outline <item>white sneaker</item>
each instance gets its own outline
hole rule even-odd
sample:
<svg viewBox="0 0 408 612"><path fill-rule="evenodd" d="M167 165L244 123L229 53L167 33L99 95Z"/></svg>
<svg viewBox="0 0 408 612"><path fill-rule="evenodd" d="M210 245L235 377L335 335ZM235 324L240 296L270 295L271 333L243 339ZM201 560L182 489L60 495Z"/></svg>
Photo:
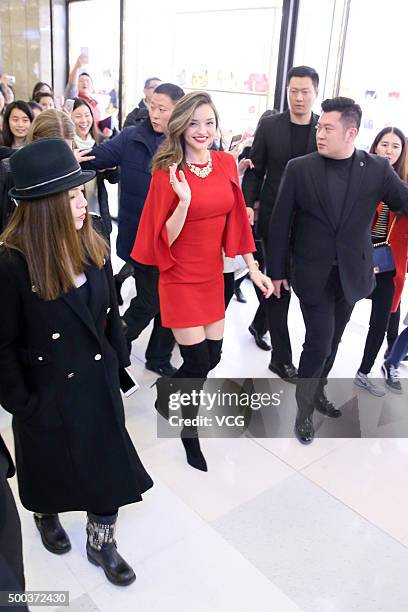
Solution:
<svg viewBox="0 0 408 612"><path fill-rule="evenodd" d="M379 397L386 395L385 389L375 384L369 379L367 375L357 370L354 380L354 384L366 390L373 395Z"/></svg>
<svg viewBox="0 0 408 612"><path fill-rule="evenodd" d="M399 373L397 368L393 364L388 364L386 360L382 366L382 372L384 376L386 388L397 394L402 394L403 390L401 384L399 380Z"/></svg>

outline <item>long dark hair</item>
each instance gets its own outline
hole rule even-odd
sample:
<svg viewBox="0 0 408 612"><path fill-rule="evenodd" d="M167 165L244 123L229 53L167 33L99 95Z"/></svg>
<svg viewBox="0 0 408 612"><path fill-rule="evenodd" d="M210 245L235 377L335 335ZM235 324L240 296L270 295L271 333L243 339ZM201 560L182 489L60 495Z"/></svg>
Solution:
<svg viewBox="0 0 408 612"><path fill-rule="evenodd" d="M369 152L375 154L376 154L376 149L379 143L383 138L387 134L391 133L395 133L401 142L401 151L400 155L398 159L393 166L394 169L402 180L406 181L407 179L405 167L406 167L406 137L400 129L396 127L385 127L377 134L370 148Z"/></svg>
<svg viewBox="0 0 408 612"><path fill-rule="evenodd" d="M73 111L75 111L78 107L82 106L86 106L89 110L91 114L92 120L91 128L90 129L90 133L92 137L98 145L103 139L103 136L97 128L95 124L93 111L92 108L88 102L81 98L77 97L74 100Z"/></svg>
<svg viewBox="0 0 408 612"><path fill-rule="evenodd" d="M26 114L32 124L34 117L33 112L29 105L25 101L17 100L7 105L4 115L3 124L3 140L4 146L11 147L14 141L14 136L10 129L9 122L9 118L12 111L16 108L20 110Z"/></svg>
<svg viewBox="0 0 408 612"><path fill-rule="evenodd" d="M76 230L70 205L69 192L45 196L41 199L30 201L20 201L0 239L6 248L19 251L24 255L28 266L31 282L36 288L37 295L46 301L54 300L74 286L73 274L78 275L84 271L86 264L92 263L101 269L108 252L108 247L105 240L93 229L90 215L86 214L83 226L80 230Z"/></svg>

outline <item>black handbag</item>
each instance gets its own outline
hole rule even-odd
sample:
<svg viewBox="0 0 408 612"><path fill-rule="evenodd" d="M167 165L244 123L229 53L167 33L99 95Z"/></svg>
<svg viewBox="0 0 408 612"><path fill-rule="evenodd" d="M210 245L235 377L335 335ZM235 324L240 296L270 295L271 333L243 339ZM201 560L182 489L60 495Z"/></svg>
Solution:
<svg viewBox="0 0 408 612"><path fill-rule="evenodd" d="M373 244L373 256L374 274L395 270L395 264L390 244L389 243L390 236L397 218L395 216L394 218L385 241Z"/></svg>

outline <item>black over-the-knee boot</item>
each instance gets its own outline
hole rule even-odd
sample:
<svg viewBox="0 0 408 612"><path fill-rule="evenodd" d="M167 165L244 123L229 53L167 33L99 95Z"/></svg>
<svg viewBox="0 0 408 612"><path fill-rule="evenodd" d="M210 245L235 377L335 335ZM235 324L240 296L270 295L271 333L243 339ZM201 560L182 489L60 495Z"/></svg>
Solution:
<svg viewBox="0 0 408 612"><path fill-rule="evenodd" d="M194 391L199 392L202 388L210 368L210 359L207 341L205 340L201 342L193 345L179 345L180 351L183 358L183 363L173 377L175 379L183 379L180 391L188 394ZM202 471L207 471L207 466L206 461L200 447L197 426L189 425L184 425L181 434L181 438L186 454L187 462L193 467ZM194 406L182 407L183 419L192 419L198 416L199 406Z"/></svg>
<svg viewBox="0 0 408 612"><path fill-rule="evenodd" d="M198 391L202 388L210 368L210 362L208 345L206 339L201 342L193 345L179 345L180 351L183 358L183 362L181 366L173 376L173 377L165 379L161 378L156 381L157 397L155 404L155 408L164 418L168 419L169 414L168 403L170 393L182 392L190 394L193 390ZM185 449L188 463L193 467L202 471L207 471L207 466L199 444L197 426L184 426L181 435L182 442ZM183 419L192 419L198 415L198 407L191 406L182 408Z"/></svg>
<svg viewBox="0 0 408 612"><path fill-rule="evenodd" d="M209 371L213 370L217 366L221 359L223 339L219 340L215 340L207 339L206 341L207 343L210 363L210 367Z"/></svg>
<svg viewBox="0 0 408 612"><path fill-rule="evenodd" d="M180 391L182 386L180 379L206 379L210 366L210 362L208 345L206 340L193 345L179 345L181 355L183 358L183 362L179 369L170 377L162 377L156 380L155 384L157 393L157 398L155 402L155 408L165 419L169 419L169 412L168 403L170 394ZM189 388L184 390L189 393Z"/></svg>

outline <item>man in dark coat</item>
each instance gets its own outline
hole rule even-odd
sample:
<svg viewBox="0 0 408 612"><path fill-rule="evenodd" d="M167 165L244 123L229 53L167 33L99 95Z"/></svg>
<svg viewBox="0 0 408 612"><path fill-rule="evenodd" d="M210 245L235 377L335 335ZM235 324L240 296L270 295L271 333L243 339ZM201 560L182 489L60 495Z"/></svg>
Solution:
<svg viewBox="0 0 408 612"><path fill-rule="evenodd" d="M139 105L130 112L127 116L123 127L126 128L126 127L137 126L141 122L148 118L149 116L148 108L154 91L161 82L161 80L155 77L146 79L143 92L145 97L139 101Z"/></svg>
<svg viewBox="0 0 408 612"><path fill-rule="evenodd" d="M333 364L342 335L356 302L370 294L375 286L372 251L371 226L379 201L385 202L396 213L408 215L408 187L393 170L387 159L355 149L354 144L361 121L361 109L352 99L340 97L323 101L322 107L323 113L317 124L317 144L318 152L290 161L283 176L269 230L267 268L274 285L276 298L280 299L281 288L289 289L287 270L291 270L291 285L299 298L306 329L306 335L300 360L296 397L298 408L295 431L300 442L306 444L314 440L312 417L315 408L325 415L338 418L342 413L325 397L324 386Z"/></svg>
<svg viewBox="0 0 408 612"><path fill-rule="evenodd" d="M0 591L12 591L25 589L25 583L22 550L21 525L14 499L10 488L6 479L13 477L15 473L14 463L0 434ZM21 606L19 610L27 610L26 606Z"/></svg>
<svg viewBox="0 0 408 612"><path fill-rule="evenodd" d="M154 318L154 326L146 352L146 367L161 375L170 376L176 371L169 362L174 345L174 337L171 330L162 327L159 311L158 285L158 272L157 268L136 263L130 257L144 204L149 190L151 178L151 161L157 149L163 141L168 122L175 104L184 94L181 88L173 84L163 83L157 87L153 94L149 108L149 118L135 127L128 128L112 139L94 148L90 154L96 156L93 161L84 163L83 167L99 170L120 165L121 176L117 247L118 256L133 267L137 295L132 300L123 318L127 325L127 337L130 344Z"/></svg>
<svg viewBox="0 0 408 612"><path fill-rule="evenodd" d="M268 228L282 175L289 160L316 150L315 126L318 118L311 110L318 92L319 77L315 69L305 66L291 68L287 76L287 97L289 109L283 113L265 117L258 126L249 156L254 165L254 170L248 169L244 175L242 187L247 206L252 208L259 201L258 221L256 227L256 235L261 241L266 253L268 241ZM272 345L272 351L269 369L289 382L296 382L297 371L292 362L292 353L287 321L291 293L284 290L280 301L273 295L266 301L258 290L257 292L260 304L249 329L259 347L266 350L270 348L263 337L269 327Z"/></svg>

